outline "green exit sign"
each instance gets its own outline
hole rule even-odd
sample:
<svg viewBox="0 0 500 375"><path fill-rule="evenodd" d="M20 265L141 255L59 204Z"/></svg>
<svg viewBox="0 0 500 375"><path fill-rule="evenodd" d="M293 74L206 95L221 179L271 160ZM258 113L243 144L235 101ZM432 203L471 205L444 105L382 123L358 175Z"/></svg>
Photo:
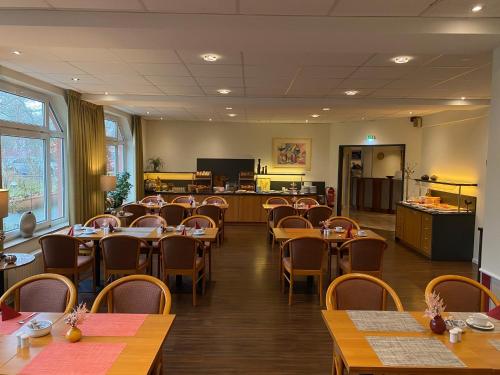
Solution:
<svg viewBox="0 0 500 375"><path fill-rule="evenodd" d="M367 135L367 141L370 141L371 142L376 140L376 136L374 135Z"/></svg>

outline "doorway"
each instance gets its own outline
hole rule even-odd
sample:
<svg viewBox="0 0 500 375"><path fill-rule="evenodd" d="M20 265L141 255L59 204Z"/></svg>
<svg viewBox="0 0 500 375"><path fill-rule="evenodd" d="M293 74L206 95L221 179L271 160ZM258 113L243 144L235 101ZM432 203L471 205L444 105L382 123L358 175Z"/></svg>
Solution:
<svg viewBox="0 0 500 375"><path fill-rule="evenodd" d="M350 217L359 222L361 226L370 228L395 231L395 221L396 203L403 199L405 152L405 144L390 144L386 145L339 145L338 186L337 215Z"/></svg>

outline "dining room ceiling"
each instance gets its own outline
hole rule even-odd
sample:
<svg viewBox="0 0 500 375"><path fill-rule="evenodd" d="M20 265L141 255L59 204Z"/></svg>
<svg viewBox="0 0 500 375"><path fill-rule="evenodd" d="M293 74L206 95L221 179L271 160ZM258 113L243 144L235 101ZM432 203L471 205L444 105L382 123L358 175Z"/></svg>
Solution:
<svg viewBox="0 0 500 375"><path fill-rule="evenodd" d="M500 45L500 0L481 1L482 10L475 13L470 10L479 2L463 0L138 0L0 0L0 65L63 88L82 92L87 100L151 118L168 120L257 122L326 123L424 115L450 109L474 109L489 105L491 73L491 51ZM409 61L403 65L393 62L395 56L409 56ZM204 54L215 54L218 59L209 63L202 59ZM226 94L218 93L222 89L231 90ZM345 95L349 91L356 91L356 95Z"/></svg>

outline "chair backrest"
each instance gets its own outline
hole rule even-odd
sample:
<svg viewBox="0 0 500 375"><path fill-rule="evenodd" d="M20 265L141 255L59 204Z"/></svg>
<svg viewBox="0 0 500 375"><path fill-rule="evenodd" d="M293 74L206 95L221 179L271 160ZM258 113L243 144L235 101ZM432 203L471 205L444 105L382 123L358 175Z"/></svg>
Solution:
<svg viewBox="0 0 500 375"><path fill-rule="evenodd" d="M118 234L116 235L108 236L103 238L99 241L102 251L105 268L109 270L119 270L128 271L138 269L140 253L140 246L143 241L136 237L127 235Z"/></svg>
<svg viewBox="0 0 500 375"><path fill-rule="evenodd" d="M268 204L276 204L285 205L289 205L289 203L285 198L281 197L271 197L267 199L265 203Z"/></svg>
<svg viewBox="0 0 500 375"><path fill-rule="evenodd" d="M496 307L500 304L499 300L490 290L480 283L472 279L466 277L455 275L444 275L433 279L427 285L425 292L426 297L434 291L440 295L446 306L446 310L452 312L484 312L489 310L488 302L491 300Z"/></svg>
<svg viewBox="0 0 500 375"><path fill-rule="evenodd" d="M192 237L177 235L164 237L159 241L159 243L161 254L162 269L175 269L179 270L194 269L197 255L197 250L201 243L200 241Z"/></svg>
<svg viewBox="0 0 500 375"><path fill-rule="evenodd" d="M133 221L130 225L130 227L158 227L162 226L166 227L167 226L167 222L164 218L157 215L148 214L140 217Z"/></svg>
<svg viewBox="0 0 500 375"><path fill-rule="evenodd" d="M341 247L341 249L345 248L349 248L349 256L352 272L370 272L372 271L377 272L381 271L384 251L387 247L387 244L385 240L374 238L356 238L345 243Z"/></svg>
<svg viewBox="0 0 500 375"><path fill-rule="evenodd" d="M296 202L298 204L303 204L311 206L318 205L319 205L319 202L316 200L312 198L308 197L301 197L303 198L299 198Z"/></svg>
<svg viewBox="0 0 500 375"><path fill-rule="evenodd" d="M190 197L188 196L179 196L172 199L171 203L190 203Z"/></svg>
<svg viewBox="0 0 500 375"><path fill-rule="evenodd" d="M175 226L179 225L186 216L186 209L181 205L173 203L163 206L160 210L159 215L165 219L168 225Z"/></svg>
<svg viewBox="0 0 500 375"><path fill-rule="evenodd" d="M288 248L290 255L292 269L297 270L321 270L323 265L323 258L328 248L328 244L323 238L303 236L288 240L284 244L284 248Z"/></svg>
<svg viewBox="0 0 500 375"><path fill-rule="evenodd" d="M133 214L130 218L131 222L135 220L139 217L146 215L148 212L148 210L144 205L135 203L132 203L125 205L122 207L123 211L128 212Z"/></svg>
<svg viewBox="0 0 500 375"><path fill-rule="evenodd" d="M359 230L360 228L359 224L354 220L348 217L338 216L334 216L336 217L331 217L329 220L331 229L332 228L338 226L342 227L346 230L350 228Z"/></svg>
<svg viewBox="0 0 500 375"><path fill-rule="evenodd" d="M297 210L291 206L287 205L280 205L282 206L277 206L272 209L269 213L269 220L272 220L275 226L282 219L288 216L296 216L297 214Z"/></svg>
<svg viewBox="0 0 500 375"><path fill-rule="evenodd" d="M218 225L223 213L222 209L218 206L213 204L205 204L207 205L202 205L197 208L196 207L195 213L199 215L203 215L211 218L216 224L217 227Z"/></svg>
<svg viewBox="0 0 500 375"><path fill-rule="evenodd" d="M28 277L18 282L8 289L0 298L0 303L4 303L8 301L13 294L14 301L14 309L17 311L32 312L60 312L69 313L73 308L76 302L77 295L77 291L71 280L64 276L51 273L44 273Z"/></svg>
<svg viewBox="0 0 500 375"><path fill-rule="evenodd" d="M306 219L304 217L297 215L293 215L295 216L288 216L283 218L278 222L277 227L280 228L313 228L312 224Z"/></svg>
<svg viewBox="0 0 500 375"><path fill-rule="evenodd" d="M202 215L194 215L185 219L180 223L188 227L195 227L197 222L201 228L216 228L217 226L215 222L209 217Z"/></svg>
<svg viewBox="0 0 500 375"><path fill-rule="evenodd" d="M404 311L402 304L396 292L386 283L380 279L370 275L357 273L350 273L336 278L330 285L327 290L326 299L327 310L387 310L387 293L391 296L397 311Z"/></svg>
<svg viewBox="0 0 500 375"><path fill-rule="evenodd" d="M227 204L227 202L223 197L217 196L211 196L204 199L203 203L208 204Z"/></svg>
<svg viewBox="0 0 500 375"><path fill-rule="evenodd" d="M141 203L153 203L158 204L162 202L163 202L163 199L160 195L160 197L153 195L152 195L144 197L141 201Z"/></svg>
<svg viewBox="0 0 500 375"><path fill-rule="evenodd" d="M129 275L116 280L105 287L96 298L91 310L92 313L98 313L102 302L105 298L107 302L107 313L148 314L159 314L168 315L171 308L171 294L167 286L160 280L152 276L146 275Z"/></svg>
<svg viewBox="0 0 500 375"><path fill-rule="evenodd" d="M60 234L48 234L40 238L39 241L41 247L45 270L53 270L57 269L57 272L63 272L66 274L70 274L76 271L79 249L82 242L76 238L71 236Z"/></svg>
<svg viewBox="0 0 500 375"><path fill-rule="evenodd" d="M310 221L314 228L315 227L321 227L321 226L320 222L324 221L331 217L333 213L333 211L330 207L321 205L317 205L319 206L314 206L310 208L305 212L304 216Z"/></svg>
<svg viewBox="0 0 500 375"><path fill-rule="evenodd" d="M84 225L84 226L89 227L93 227L96 223L101 227L106 223L110 224L114 227L120 227L121 223L118 217L115 216L110 214L102 214L94 217L88 220Z"/></svg>

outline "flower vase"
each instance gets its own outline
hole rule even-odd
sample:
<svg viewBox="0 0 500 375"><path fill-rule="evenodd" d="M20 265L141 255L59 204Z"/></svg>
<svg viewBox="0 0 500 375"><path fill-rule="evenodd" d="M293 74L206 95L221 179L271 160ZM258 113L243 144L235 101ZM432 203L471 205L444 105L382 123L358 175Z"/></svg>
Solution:
<svg viewBox="0 0 500 375"><path fill-rule="evenodd" d="M433 319L431 319L429 324L430 328L434 333L439 334L443 334L446 330L446 326L445 322L441 316L440 315L436 315Z"/></svg>
<svg viewBox="0 0 500 375"><path fill-rule="evenodd" d="M68 341L72 343L78 342L82 338L82 334L81 330L77 327L69 327L71 328L67 331L65 336Z"/></svg>

